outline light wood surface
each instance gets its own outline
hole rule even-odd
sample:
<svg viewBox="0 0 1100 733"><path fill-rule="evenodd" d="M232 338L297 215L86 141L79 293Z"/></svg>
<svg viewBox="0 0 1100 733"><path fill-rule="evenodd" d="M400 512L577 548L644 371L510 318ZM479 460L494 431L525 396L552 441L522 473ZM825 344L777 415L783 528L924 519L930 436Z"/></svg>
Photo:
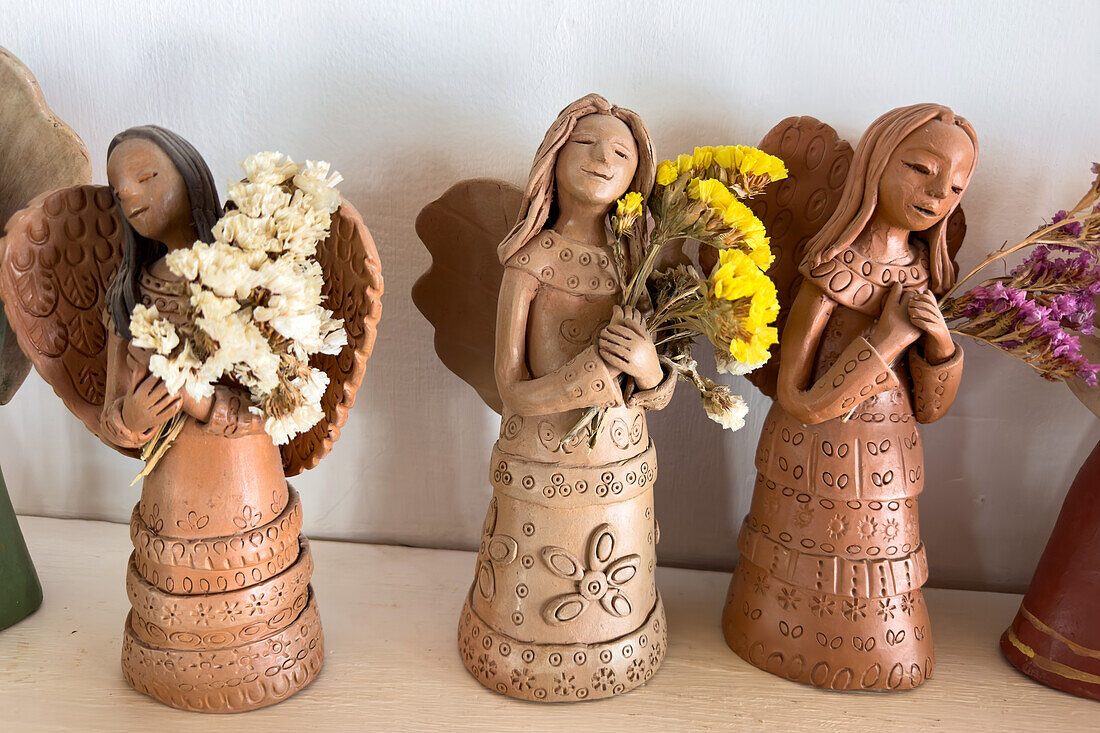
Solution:
<svg viewBox="0 0 1100 733"><path fill-rule="evenodd" d="M934 678L916 691L901 693L832 693L792 684L749 666L725 647L718 623L729 577L721 573L659 568L658 581L668 612L669 644L665 665L644 688L611 700L555 705L519 702L486 690L467 674L456 651L456 618L475 565L473 553L320 541L311 543L316 563L314 582L325 629L327 657L319 679L295 697L271 708L233 716L210 716L171 710L127 688L119 664L123 621L128 608L122 579L130 548L126 526L112 523L23 517L21 523L44 586L45 604L35 615L0 634L0 730L7 732L77 730L155 731L290 730L512 730L534 731L826 730L918 731L923 730L1100 730L1100 706L1038 685L1009 667L1000 654L996 642L1018 607L1018 595L928 589L938 662Z"/></svg>

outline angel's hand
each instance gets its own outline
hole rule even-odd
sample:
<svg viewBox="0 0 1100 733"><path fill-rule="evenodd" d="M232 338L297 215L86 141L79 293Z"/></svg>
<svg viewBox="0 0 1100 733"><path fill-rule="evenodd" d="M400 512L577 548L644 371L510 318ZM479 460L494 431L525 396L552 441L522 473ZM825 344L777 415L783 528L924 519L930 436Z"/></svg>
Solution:
<svg viewBox="0 0 1100 733"><path fill-rule="evenodd" d="M883 309L871 335L868 340L887 363L893 362L902 352L920 336L921 331L911 323L908 313L908 306L911 295L905 291L899 283L895 283L884 299Z"/></svg>
<svg viewBox="0 0 1100 733"><path fill-rule="evenodd" d="M188 390L184 389L180 391L183 398L182 405L182 410L190 416L194 418L201 423L205 423L209 421L214 405L214 395L198 399L191 396Z"/></svg>
<svg viewBox="0 0 1100 733"><path fill-rule="evenodd" d="M261 433L264 429L264 419L250 411L251 402L247 395L225 386L216 386L208 419L203 426L205 432L226 437L242 437Z"/></svg>
<svg viewBox="0 0 1100 733"><path fill-rule="evenodd" d="M182 395L171 395L162 379L153 374L145 372L143 376L136 377L136 382L123 398L121 413L122 421L127 428L135 433L142 434L164 423L178 413L182 405Z"/></svg>
<svg viewBox="0 0 1100 733"><path fill-rule="evenodd" d="M635 308L615 306L611 322L601 333L598 343L600 355L611 368L632 376L640 389L647 390L656 387L662 380L663 374L656 350L642 313Z"/></svg>
<svg viewBox="0 0 1100 733"><path fill-rule="evenodd" d="M925 357L932 363L938 364L946 361L954 355L955 347L948 328L934 296L929 292L925 291L913 294L908 305L908 316L912 325L923 332Z"/></svg>

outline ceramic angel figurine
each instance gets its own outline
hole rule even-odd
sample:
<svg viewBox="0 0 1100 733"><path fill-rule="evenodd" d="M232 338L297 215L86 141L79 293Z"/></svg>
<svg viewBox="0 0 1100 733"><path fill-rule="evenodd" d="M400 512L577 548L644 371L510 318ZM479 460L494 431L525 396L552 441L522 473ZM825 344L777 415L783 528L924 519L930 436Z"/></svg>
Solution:
<svg viewBox="0 0 1100 733"><path fill-rule="evenodd" d="M328 237L317 247L316 258L324 274L323 298L344 322L348 343L338 354L314 357L309 364L326 372L330 382L321 402L324 415L316 425L279 449L253 410L249 393L222 379L203 400L182 389L174 392L150 370L151 349L139 347L131 336L134 313L155 310L180 329L193 289L165 264L170 254L216 240L213 231L223 210L209 169L193 146L177 134L156 126L127 129L110 143L107 166L109 186L77 186L40 197L8 224L0 284L9 318L25 352L69 408L104 442L127 455L136 455L170 419L181 416L179 433L145 480L130 523L134 550L127 572L127 590L132 607L125 626L122 657L124 675L133 687L173 707L206 712L238 712L279 702L308 684L317 675L323 660L323 639L317 603L309 585L313 562L303 535L300 498L285 479L313 466L330 450L351 406L374 342L382 285L376 249L360 217L345 200L333 214Z"/></svg>
<svg viewBox="0 0 1100 733"><path fill-rule="evenodd" d="M416 228L433 256L432 269L416 284L414 300L436 328L436 348L444 362L502 414L500 435L491 455L489 476L493 492L483 530L474 581L460 615L458 639L464 665L484 685L508 696L543 701L598 699L627 691L646 682L660 665L665 649L665 619L654 577L658 531L652 502L657 458L646 429L646 411L667 405L676 379L661 363L637 312L616 306L621 287L612 260L609 212L628 189L648 195L655 178L654 150L647 130L638 115L590 94L565 108L543 138L523 194L498 181L475 180L459 183L421 213ZM606 434L589 450L586 432L561 443L582 412L590 406L608 407ZM620 389L619 374L629 377Z"/></svg>
<svg viewBox="0 0 1100 733"><path fill-rule="evenodd" d="M758 474L751 508L739 535L740 556L723 614L723 629L728 645L751 664L791 680L834 689L903 689L918 686L932 674L934 660L928 613L920 590L928 574L924 548L918 532L917 497L923 487L923 455L918 425L940 419L953 402L961 377L963 353L951 338L934 298L949 289L957 273L952 259L964 230L958 206L976 163L977 143L971 124L942 105L922 104L892 110L871 124L854 153L828 126L808 117L786 119L768 135L761 147L785 159L791 177L765 196L761 208L779 258L770 273L788 302L777 367L754 376L764 392L776 400L765 422L756 457Z"/></svg>
<svg viewBox="0 0 1100 733"><path fill-rule="evenodd" d="M5 49L0 48L0 222L4 222L37 195L60 187L90 182L91 172L87 151L75 133L49 109L33 76L23 64ZM0 476L0 629L10 626L36 610L42 601L42 591L3 481ZM4 318L0 328L0 404L6 404L14 395L30 370L30 362L20 349L15 335Z"/></svg>

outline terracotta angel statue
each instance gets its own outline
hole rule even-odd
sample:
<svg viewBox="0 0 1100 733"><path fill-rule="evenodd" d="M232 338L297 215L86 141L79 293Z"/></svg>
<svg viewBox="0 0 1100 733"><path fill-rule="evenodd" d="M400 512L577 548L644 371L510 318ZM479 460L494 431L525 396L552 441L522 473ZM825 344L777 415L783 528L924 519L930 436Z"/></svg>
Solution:
<svg viewBox="0 0 1100 733"><path fill-rule="evenodd" d="M165 266L165 255L207 241L223 210L209 168L189 141L161 127L132 127L114 138L108 151L107 186L76 186L39 197L8 223L0 281L7 314L25 352L68 407L105 443L132 456L175 414L186 415L177 438L145 479L130 523L134 550L127 572L127 590L132 607L125 626L122 657L124 675L133 687L173 707L206 712L237 712L280 702L309 683L322 667L323 639L317 603L309 585L313 562L303 535L300 498L285 479L313 466L330 450L353 402L375 339L382 285L376 248L359 215L345 200L333 216L330 233L315 255L324 272L323 298L344 320L348 343L337 355L314 357L310 365L323 369L331 380L322 400L323 420L279 449L252 410L249 394L223 380L208 398L196 399L183 389L175 394L149 369L150 351L131 343L131 315L140 304L178 322L188 305L188 285Z"/></svg>
<svg viewBox="0 0 1100 733"><path fill-rule="evenodd" d="M953 402L961 378L963 352L952 340L936 302L957 277L953 258L965 229L958 206L975 166L978 148L972 125L944 106L920 104L889 111L870 126L854 152L827 126L809 117L785 119L766 137L761 147L786 161L791 177L769 191L758 205L778 257L770 273L786 301L777 366L752 376L775 402L765 422L756 457L758 474L751 507L738 538L740 556L723 614L723 630L730 648L757 667L796 681L833 689L903 689L918 686L932 674L934 659L929 619L921 590L927 574L926 552L919 535L917 501L925 480L919 425L940 419Z"/></svg>
<svg viewBox="0 0 1100 733"><path fill-rule="evenodd" d="M526 188L522 193L499 181L462 181L422 211L416 226L434 261L413 291L414 301L436 328L436 348L442 360L502 415L500 435L491 455L489 477L494 491L484 524L473 584L460 615L458 639L464 665L484 686L510 696L542 702L601 698L628 691L646 682L660 665L665 649L665 616L654 578L658 532L652 500L657 458L646 428L646 411L667 405L676 377L661 362L638 312L616 306L622 285L613 265L608 213L628 190L648 195L654 183L655 165L650 135L638 115L591 94L567 106L551 126L537 152ZM562 443L585 408L607 406L606 433L589 450L585 431Z"/></svg>
<svg viewBox="0 0 1100 733"><path fill-rule="evenodd" d="M6 49L0 48L0 224L40 193L64 186L90 182L91 170L87 151L78 136L49 109L32 73ZM0 629L10 626L36 610L42 601L42 590L21 532L2 477L0 477ZM5 319L0 317L0 403L5 405L14 395L30 370L30 362L20 349L16 337Z"/></svg>
<svg viewBox="0 0 1100 733"><path fill-rule="evenodd" d="M1000 640L1001 649L1009 662L1029 676L1045 685L1083 697L1100 700L1100 625L1096 619L1096 610L1100 602L1100 446L1099 442L1082 465L1066 496L1061 511L1015 618ZM1084 405L1100 419L1100 391L1076 378L1068 383L1071 389ZM1084 338L1083 348L1092 363L1100 363L1100 337L1094 335ZM1093 327L1100 327L1100 316Z"/></svg>

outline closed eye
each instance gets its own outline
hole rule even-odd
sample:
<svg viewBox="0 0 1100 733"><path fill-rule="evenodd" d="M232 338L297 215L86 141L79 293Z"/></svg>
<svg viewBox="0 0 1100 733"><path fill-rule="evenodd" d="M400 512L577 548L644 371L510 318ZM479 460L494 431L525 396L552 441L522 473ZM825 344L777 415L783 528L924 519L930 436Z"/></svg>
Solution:
<svg viewBox="0 0 1100 733"><path fill-rule="evenodd" d="M616 150L617 155L621 158L625 159L628 158L628 154L625 152L621 150Z"/></svg>
<svg viewBox="0 0 1100 733"><path fill-rule="evenodd" d="M918 163L914 163L906 162L905 165L910 168L924 175L930 175L931 171L928 167L922 164Z"/></svg>
<svg viewBox="0 0 1100 733"><path fill-rule="evenodd" d="M142 183L156 177L159 173L156 171L153 171L142 174L137 179L138 183Z"/></svg>
<svg viewBox="0 0 1100 733"><path fill-rule="evenodd" d="M957 195L962 193L963 192L963 188L958 186L952 186L951 188L953 192L953 193Z"/></svg>

